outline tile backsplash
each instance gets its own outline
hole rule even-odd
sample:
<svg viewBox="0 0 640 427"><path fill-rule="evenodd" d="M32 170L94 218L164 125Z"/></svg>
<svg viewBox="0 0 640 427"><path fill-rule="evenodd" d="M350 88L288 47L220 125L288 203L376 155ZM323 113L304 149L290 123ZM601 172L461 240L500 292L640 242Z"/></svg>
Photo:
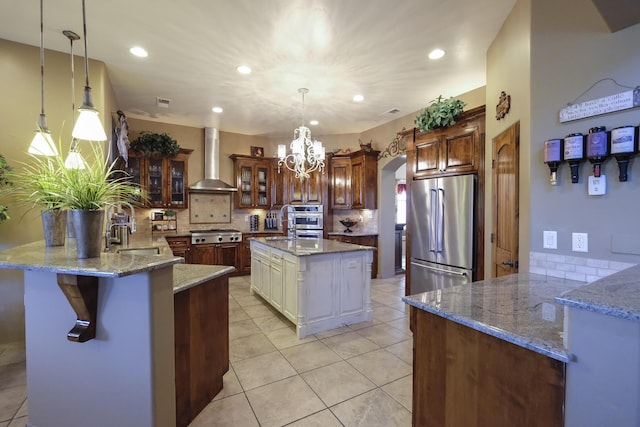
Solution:
<svg viewBox="0 0 640 427"><path fill-rule="evenodd" d="M532 273L585 282L589 283L630 267L636 264L597 259L553 254L549 253L535 252L530 252L530 265L529 272Z"/></svg>

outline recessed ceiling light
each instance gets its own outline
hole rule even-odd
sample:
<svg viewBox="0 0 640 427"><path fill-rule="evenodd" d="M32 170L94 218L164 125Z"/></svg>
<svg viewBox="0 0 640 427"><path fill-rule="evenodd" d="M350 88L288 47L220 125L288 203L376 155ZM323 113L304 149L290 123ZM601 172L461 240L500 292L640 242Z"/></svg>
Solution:
<svg viewBox="0 0 640 427"><path fill-rule="evenodd" d="M360 94L357 94L353 96L353 101L356 102L362 102L364 100L364 96Z"/></svg>
<svg viewBox="0 0 640 427"><path fill-rule="evenodd" d="M311 125L315 126L319 124L319 121L317 120L310 120L309 124L310 122L310 126Z"/></svg>
<svg viewBox="0 0 640 427"><path fill-rule="evenodd" d="M139 57L144 58L148 56L148 52L143 48L138 46L133 46L135 47L130 48L130 53L135 56Z"/></svg>
<svg viewBox="0 0 640 427"><path fill-rule="evenodd" d="M442 58L445 54L445 51L441 49L438 48L433 50L428 54L429 59L434 60Z"/></svg>
<svg viewBox="0 0 640 427"><path fill-rule="evenodd" d="M223 108L219 107L215 106L217 107L213 107L212 110L215 113L221 113L223 112Z"/></svg>
<svg viewBox="0 0 640 427"><path fill-rule="evenodd" d="M245 65L242 65L237 67L237 71L241 74L247 75L251 73L251 71L252 71L250 67Z"/></svg>

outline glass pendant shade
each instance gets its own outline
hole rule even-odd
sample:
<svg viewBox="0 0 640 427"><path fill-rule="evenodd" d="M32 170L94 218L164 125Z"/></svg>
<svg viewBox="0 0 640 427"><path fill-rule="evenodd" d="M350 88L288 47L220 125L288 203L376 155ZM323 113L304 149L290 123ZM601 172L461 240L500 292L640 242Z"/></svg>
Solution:
<svg viewBox="0 0 640 427"><path fill-rule="evenodd" d="M77 109L80 113L72 132L72 136L77 139L92 141L106 141L107 137L99 117L98 111L93 105L91 98L91 87L85 87L83 100L83 105Z"/></svg>
<svg viewBox="0 0 640 427"><path fill-rule="evenodd" d="M36 129L34 137L27 151L31 154L39 156L54 156L58 155L58 152L53 141L50 133L45 124L44 128L40 126Z"/></svg>
<svg viewBox="0 0 640 427"><path fill-rule="evenodd" d="M66 159L64 164L66 169L85 169L85 162L80 153L76 152L70 151Z"/></svg>

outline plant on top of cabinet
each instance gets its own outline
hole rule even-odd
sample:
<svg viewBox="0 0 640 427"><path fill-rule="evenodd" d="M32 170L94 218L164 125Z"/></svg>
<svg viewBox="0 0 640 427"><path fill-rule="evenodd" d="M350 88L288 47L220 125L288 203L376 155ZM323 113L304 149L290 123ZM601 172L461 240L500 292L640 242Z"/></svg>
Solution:
<svg viewBox="0 0 640 427"><path fill-rule="evenodd" d="M432 103L416 116L414 122L419 128L421 132L426 132L438 128L443 128L455 124L455 118L463 112L463 108L467 104L462 101L457 100L452 97L444 100L441 94L436 100L432 101Z"/></svg>
<svg viewBox="0 0 640 427"><path fill-rule="evenodd" d="M0 153L0 187L12 185L7 175L11 170L11 168L6 161L4 157ZM8 209L7 206L0 204L0 222L10 219L10 218L7 212ZM0 191L0 195L2 194Z"/></svg>
<svg viewBox="0 0 640 427"><path fill-rule="evenodd" d="M180 147L175 139L174 139L166 133L155 133L144 131L135 140L131 141L130 148L143 154L149 157L158 156L174 156L178 154Z"/></svg>

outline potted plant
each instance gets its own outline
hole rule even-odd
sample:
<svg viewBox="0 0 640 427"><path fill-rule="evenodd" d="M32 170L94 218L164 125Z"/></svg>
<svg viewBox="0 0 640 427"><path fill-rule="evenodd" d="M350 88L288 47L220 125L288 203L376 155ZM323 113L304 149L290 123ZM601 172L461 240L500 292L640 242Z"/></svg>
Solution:
<svg viewBox="0 0 640 427"><path fill-rule="evenodd" d="M166 133L155 133L144 131L135 140L131 141L130 148L135 151L137 151L149 157L160 156L174 156L178 154L180 148L176 140L174 139Z"/></svg>
<svg viewBox="0 0 640 427"><path fill-rule="evenodd" d="M62 181L64 188L62 195L64 208L69 209L75 234L78 258L89 258L99 256L102 248L102 236L105 208L124 202L135 204L140 200L145 198L142 189L136 184L129 181L128 176L115 168L117 160L111 163L104 155L102 149L94 147L94 162L86 162L83 170L62 168Z"/></svg>
<svg viewBox="0 0 640 427"><path fill-rule="evenodd" d="M415 118L414 122L419 128L421 132L427 132L434 129L447 127L455 124L455 118L463 112L463 108L467 104L462 101L453 98L445 99L441 95L427 107Z"/></svg>
<svg viewBox="0 0 640 427"><path fill-rule="evenodd" d="M6 161L6 160L0 153L0 190L4 187L10 186L11 182L9 176L11 172L11 168ZM0 222L6 221L10 218L8 214L8 210L7 206L0 204ZM4 192L0 191L0 197L5 196Z"/></svg>
<svg viewBox="0 0 640 427"><path fill-rule="evenodd" d="M13 174L12 179L15 184L12 192L19 203L26 203L34 207L40 207L45 241L46 246L64 246L66 230L67 213L64 209L64 187L62 170L64 166L64 160L59 156L51 158L31 155L31 162L22 164L22 170Z"/></svg>

